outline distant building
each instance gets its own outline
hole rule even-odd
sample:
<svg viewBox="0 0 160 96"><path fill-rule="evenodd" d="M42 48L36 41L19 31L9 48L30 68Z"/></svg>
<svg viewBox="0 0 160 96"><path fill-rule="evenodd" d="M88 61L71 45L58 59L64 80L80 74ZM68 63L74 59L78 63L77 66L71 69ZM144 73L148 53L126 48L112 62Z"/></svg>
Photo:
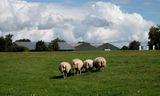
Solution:
<svg viewBox="0 0 160 96"><path fill-rule="evenodd" d="M14 42L16 45L25 47L29 49L30 51L34 51L36 47L35 44L36 46L36 42Z"/></svg>
<svg viewBox="0 0 160 96"><path fill-rule="evenodd" d="M142 46L139 46L139 50L142 50Z"/></svg>
<svg viewBox="0 0 160 96"><path fill-rule="evenodd" d="M72 46L69 44L65 42L58 42L59 51L75 51L73 50L78 51L96 51L100 50L99 51L101 50L106 51L115 50L119 50L119 48L111 44L107 43L100 45L97 46L97 44L95 48L95 46L90 44L90 43L83 42L74 44L71 44L74 46ZM31 51L35 51L36 47L36 43L38 42L14 42L16 45L25 47L29 49ZM45 42L46 46L50 45L49 44L49 42Z"/></svg>
<svg viewBox="0 0 160 96"><path fill-rule="evenodd" d="M155 45L153 45L153 50L155 50Z"/></svg>
<svg viewBox="0 0 160 96"><path fill-rule="evenodd" d="M16 45L26 47L27 48L31 51L35 51L36 47L36 42L14 42ZM67 43L65 42L58 42L59 50L60 51L71 51L75 50L75 48ZM49 44L49 42L45 42L46 46L50 45Z"/></svg>
<svg viewBox="0 0 160 96"><path fill-rule="evenodd" d="M78 51L92 51L99 50L97 48L93 46L89 43L88 43L82 42L84 43L78 43L76 47L75 45L75 50Z"/></svg>
<svg viewBox="0 0 160 96"><path fill-rule="evenodd" d="M75 48L69 44L65 42L58 42L59 50L60 51L71 51L75 50Z"/></svg>
<svg viewBox="0 0 160 96"><path fill-rule="evenodd" d="M121 49L109 43L105 43L97 47L99 50L109 51L112 50L119 50Z"/></svg>

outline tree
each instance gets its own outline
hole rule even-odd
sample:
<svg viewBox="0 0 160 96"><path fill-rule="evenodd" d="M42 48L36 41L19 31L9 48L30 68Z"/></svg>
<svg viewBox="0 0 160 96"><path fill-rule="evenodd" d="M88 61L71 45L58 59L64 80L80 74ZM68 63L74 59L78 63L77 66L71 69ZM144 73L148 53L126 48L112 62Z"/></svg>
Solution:
<svg viewBox="0 0 160 96"><path fill-rule="evenodd" d="M19 46L12 42L12 39L13 35L9 34L5 36L5 39L4 37L0 37L0 51L12 52L16 52L29 51L28 48L21 46Z"/></svg>
<svg viewBox="0 0 160 96"><path fill-rule="evenodd" d="M29 51L29 49L28 48L23 46L19 46L14 43L13 44L11 47L11 50L9 51L16 52L20 52Z"/></svg>
<svg viewBox="0 0 160 96"><path fill-rule="evenodd" d="M58 38L56 39L51 41L48 46L49 50L54 51L58 51L59 50L59 46L58 45L59 39Z"/></svg>
<svg viewBox="0 0 160 96"><path fill-rule="evenodd" d="M148 43L150 49L152 49L153 45L155 46L155 49L160 49L160 25L156 25L158 26L152 26L149 31L149 35L148 33L149 37L148 38L150 41Z"/></svg>
<svg viewBox="0 0 160 96"><path fill-rule="evenodd" d="M4 37L0 37L0 52L5 51L5 38Z"/></svg>
<svg viewBox="0 0 160 96"><path fill-rule="evenodd" d="M48 48L49 50L54 51L58 51L59 49L58 41L59 42L66 42L64 40L57 38L53 40L49 43Z"/></svg>
<svg viewBox="0 0 160 96"><path fill-rule="evenodd" d="M82 41L77 42L80 43L86 43L88 42Z"/></svg>
<svg viewBox="0 0 160 96"><path fill-rule="evenodd" d="M13 35L9 34L5 36L5 51L12 51L12 44L13 46L12 39Z"/></svg>
<svg viewBox="0 0 160 96"><path fill-rule="evenodd" d="M48 48L50 49L48 50L54 51L58 51L59 48L58 44L59 43L53 40L49 43Z"/></svg>
<svg viewBox="0 0 160 96"><path fill-rule="evenodd" d="M58 42L64 42L66 41L58 38L56 38L55 41Z"/></svg>
<svg viewBox="0 0 160 96"><path fill-rule="evenodd" d="M132 41L129 45L129 49L132 50L138 50L140 45L140 42L138 41L134 41L136 40Z"/></svg>
<svg viewBox="0 0 160 96"><path fill-rule="evenodd" d="M36 51L46 51L47 49L47 48L44 41L40 40L42 41L38 41L36 44Z"/></svg>
<svg viewBox="0 0 160 96"><path fill-rule="evenodd" d="M124 46L120 49L123 50L127 50L130 49L126 46Z"/></svg>
<svg viewBox="0 0 160 96"><path fill-rule="evenodd" d="M31 40L27 39L20 39L18 40L14 41L16 42L31 42Z"/></svg>

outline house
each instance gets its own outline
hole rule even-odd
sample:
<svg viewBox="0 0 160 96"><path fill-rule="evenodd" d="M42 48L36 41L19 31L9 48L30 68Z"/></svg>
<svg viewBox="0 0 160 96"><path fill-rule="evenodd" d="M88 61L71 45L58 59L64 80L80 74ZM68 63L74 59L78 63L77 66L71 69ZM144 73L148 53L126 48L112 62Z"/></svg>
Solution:
<svg viewBox="0 0 160 96"><path fill-rule="evenodd" d="M36 42L15 42L13 43L19 46L22 46L27 48L31 51L34 51L36 47Z"/></svg>
<svg viewBox="0 0 160 96"><path fill-rule="evenodd" d="M75 50L75 48L69 44L65 42L58 42L59 51L71 51Z"/></svg>
<svg viewBox="0 0 160 96"><path fill-rule="evenodd" d="M119 50L121 49L109 43L105 43L97 47L99 50L109 51L112 50Z"/></svg>
<svg viewBox="0 0 160 96"><path fill-rule="evenodd" d="M29 49L30 51L34 51L36 48L36 43L38 42L14 42L16 45L25 47ZM75 50L75 48L68 44L69 43L63 42L58 42L59 51L71 51ZM45 42L45 45L48 46L49 44L49 42Z"/></svg>
<svg viewBox="0 0 160 96"><path fill-rule="evenodd" d="M89 43L88 43L82 42L84 43L78 43L76 47L75 45L75 50L78 51L92 51L99 50L97 48L93 46Z"/></svg>

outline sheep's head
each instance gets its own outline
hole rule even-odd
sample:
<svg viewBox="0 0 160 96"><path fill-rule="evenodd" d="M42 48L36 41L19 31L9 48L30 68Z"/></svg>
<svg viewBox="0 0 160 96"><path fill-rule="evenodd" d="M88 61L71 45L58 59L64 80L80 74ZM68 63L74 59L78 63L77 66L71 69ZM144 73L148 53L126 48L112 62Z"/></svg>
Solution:
<svg viewBox="0 0 160 96"><path fill-rule="evenodd" d="M72 69L76 68L75 67L75 64L73 62L71 65Z"/></svg>
<svg viewBox="0 0 160 96"><path fill-rule="evenodd" d="M89 69L89 65L86 61L84 64L84 65L86 69Z"/></svg>
<svg viewBox="0 0 160 96"><path fill-rule="evenodd" d="M62 73L66 70L65 65L61 65L60 64L59 69Z"/></svg>

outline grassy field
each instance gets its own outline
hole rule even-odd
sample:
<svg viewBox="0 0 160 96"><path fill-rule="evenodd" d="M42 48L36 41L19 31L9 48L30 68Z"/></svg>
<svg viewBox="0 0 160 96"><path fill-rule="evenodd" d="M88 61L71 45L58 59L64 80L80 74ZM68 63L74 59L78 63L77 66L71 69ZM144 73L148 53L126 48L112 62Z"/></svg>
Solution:
<svg viewBox="0 0 160 96"><path fill-rule="evenodd" d="M12 53L0 53L0 96L160 96L160 51L111 51L109 52L44 52L40 53L36 52ZM80 76L71 76L66 79L61 78L61 74L58 70L58 64L62 61L66 61L70 62L74 58L80 58L83 60L87 58L93 59L98 56L103 56L107 59L108 63L107 68L101 72L88 72L84 73Z"/></svg>

